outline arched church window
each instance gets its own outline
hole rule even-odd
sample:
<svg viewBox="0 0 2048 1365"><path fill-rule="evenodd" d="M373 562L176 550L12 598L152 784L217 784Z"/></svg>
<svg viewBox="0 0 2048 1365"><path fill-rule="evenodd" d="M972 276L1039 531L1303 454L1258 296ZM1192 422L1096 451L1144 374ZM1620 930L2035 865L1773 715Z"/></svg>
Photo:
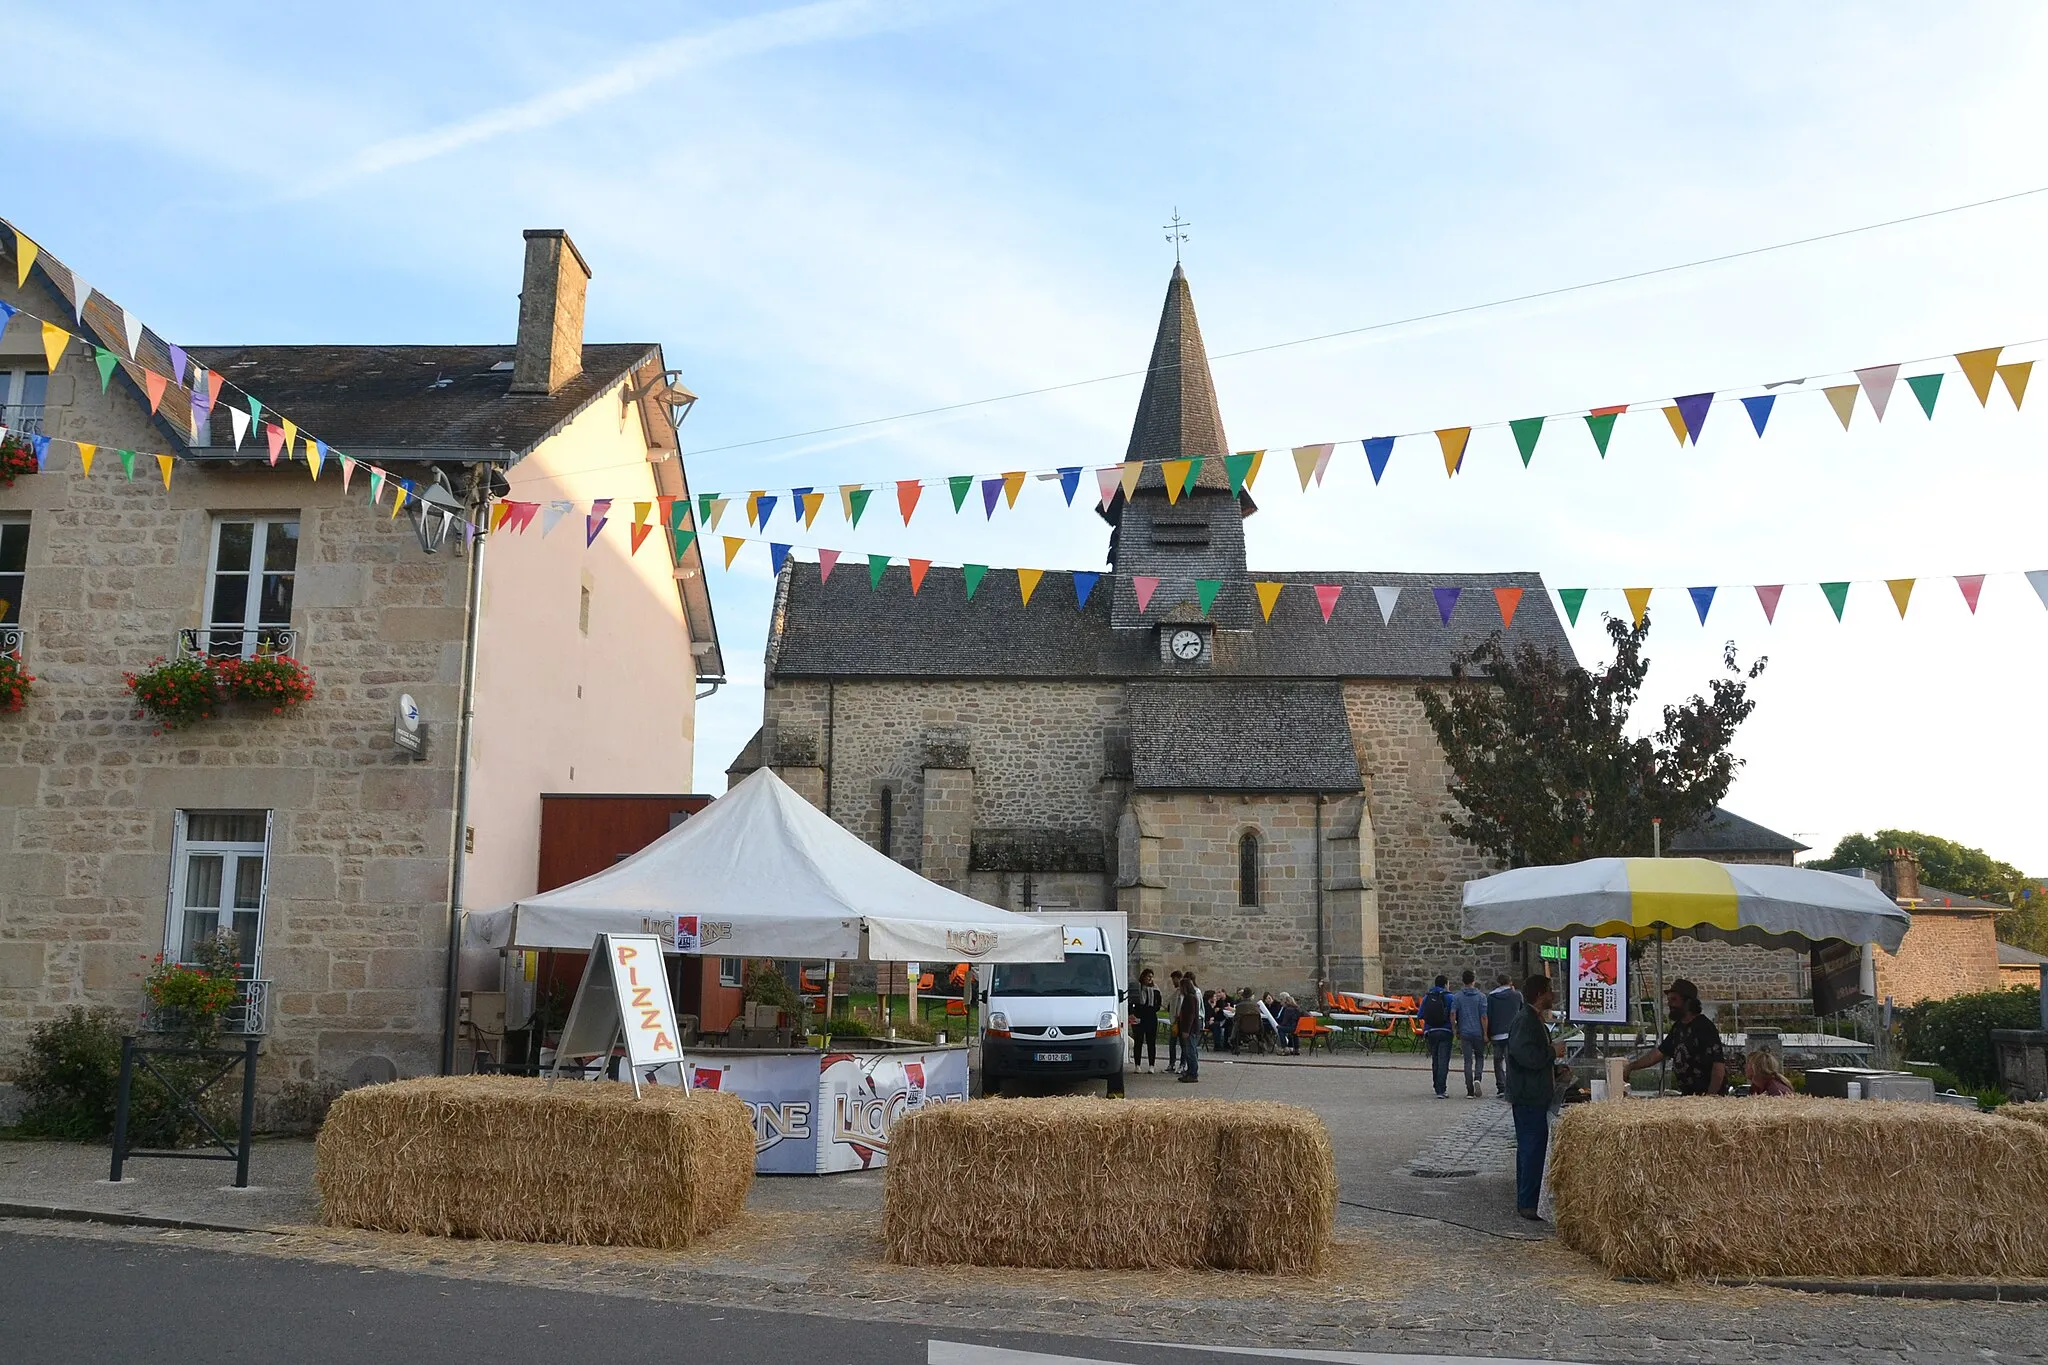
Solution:
<svg viewBox="0 0 2048 1365"><path fill-rule="evenodd" d="M894 858L893 837L893 801L894 793L892 788L884 786L879 792L879 849L887 856Z"/></svg>
<svg viewBox="0 0 2048 1365"><path fill-rule="evenodd" d="M1260 839L1255 831L1246 831L1239 840L1239 869L1238 902L1241 906L1257 906L1260 902Z"/></svg>

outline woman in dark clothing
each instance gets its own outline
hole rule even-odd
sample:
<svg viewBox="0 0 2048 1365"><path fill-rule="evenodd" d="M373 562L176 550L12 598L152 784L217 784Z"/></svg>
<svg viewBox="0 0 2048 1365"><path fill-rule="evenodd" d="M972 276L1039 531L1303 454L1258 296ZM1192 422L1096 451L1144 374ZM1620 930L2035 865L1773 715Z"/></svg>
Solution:
<svg viewBox="0 0 2048 1365"><path fill-rule="evenodd" d="M1517 1214L1526 1219L1537 1220L1548 1137L1548 1117L1554 1090L1554 1066L1564 1053L1564 1044L1552 1042L1544 1017L1555 1001L1552 985L1547 975L1532 975L1523 986L1523 1006L1511 1026L1507 1049L1507 1094L1512 1109L1516 1139L1516 1172Z"/></svg>
<svg viewBox="0 0 2048 1365"><path fill-rule="evenodd" d="M1132 1049L1130 1061L1134 1069L1142 1064L1156 1072L1159 1017L1164 1002L1162 993L1155 983L1155 974L1151 968L1141 971L1137 988L1131 993Z"/></svg>
<svg viewBox="0 0 2048 1365"><path fill-rule="evenodd" d="M1219 1052L1227 1046L1230 1017L1227 992L1219 989L1208 994L1205 1004L1205 1026L1211 1049Z"/></svg>

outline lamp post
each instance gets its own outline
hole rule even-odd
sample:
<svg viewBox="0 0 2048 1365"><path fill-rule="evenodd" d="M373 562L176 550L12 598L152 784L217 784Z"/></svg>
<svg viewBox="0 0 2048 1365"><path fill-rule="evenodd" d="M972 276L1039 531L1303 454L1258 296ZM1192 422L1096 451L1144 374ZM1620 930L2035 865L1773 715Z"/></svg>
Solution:
<svg viewBox="0 0 2048 1365"><path fill-rule="evenodd" d="M445 473L436 466L432 471L430 483L416 493L413 518L414 528L423 551L431 556L439 551L458 517L467 514L464 505L454 494Z"/></svg>

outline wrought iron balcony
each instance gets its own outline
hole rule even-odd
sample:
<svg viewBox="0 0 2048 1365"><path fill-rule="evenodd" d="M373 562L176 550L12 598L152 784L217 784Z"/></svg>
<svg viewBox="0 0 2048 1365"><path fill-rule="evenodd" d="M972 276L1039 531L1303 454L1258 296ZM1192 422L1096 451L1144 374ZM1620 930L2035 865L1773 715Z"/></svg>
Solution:
<svg viewBox="0 0 2048 1365"><path fill-rule="evenodd" d="M9 434L25 436L43 434L44 404L11 404L0 406L0 424L4 424Z"/></svg>
<svg viewBox="0 0 2048 1365"><path fill-rule="evenodd" d="M224 1035L247 1036L265 1036L270 1032L272 984L268 979L244 979L237 982L238 998L222 1012L219 1031ZM180 1033L185 1030L181 1012L173 1008L152 1006L147 1012L146 1029L156 1033Z"/></svg>
<svg viewBox="0 0 2048 1365"><path fill-rule="evenodd" d="M179 657L254 657L260 655L297 655L300 639L299 630L290 626L264 626L253 628L237 626L207 626L183 629L179 632L177 649Z"/></svg>
<svg viewBox="0 0 2048 1365"><path fill-rule="evenodd" d="M24 635L24 627L17 623L0 624L0 656L19 655L23 647Z"/></svg>

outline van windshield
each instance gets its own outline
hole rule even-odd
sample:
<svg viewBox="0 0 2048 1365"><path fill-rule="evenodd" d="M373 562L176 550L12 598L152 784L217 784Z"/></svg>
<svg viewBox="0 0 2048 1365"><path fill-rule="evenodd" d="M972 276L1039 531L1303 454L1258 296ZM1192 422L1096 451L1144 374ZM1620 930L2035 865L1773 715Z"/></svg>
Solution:
<svg viewBox="0 0 2048 1365"><path fill-rule="evenodd" d="M999 964L995 966L990 992L993 997L1106 997L1115 995L1115 988L1110 959L1104 954L1078 954L1059 962Z"/></svg>

